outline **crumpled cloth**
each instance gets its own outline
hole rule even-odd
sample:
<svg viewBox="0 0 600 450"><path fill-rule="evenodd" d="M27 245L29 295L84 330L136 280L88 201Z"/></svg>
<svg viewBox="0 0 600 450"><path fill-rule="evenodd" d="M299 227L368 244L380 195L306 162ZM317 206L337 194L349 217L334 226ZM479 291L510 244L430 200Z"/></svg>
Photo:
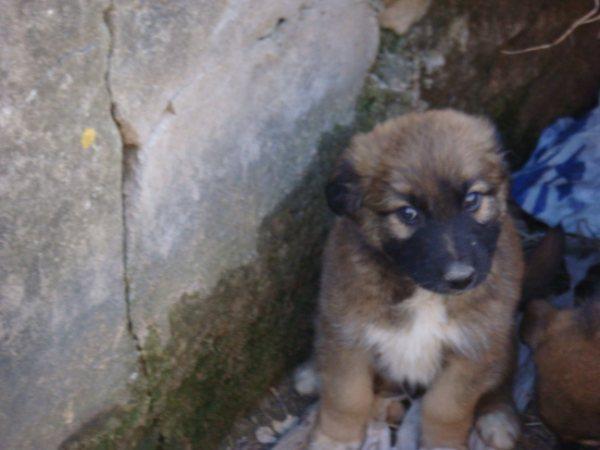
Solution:
<svg viewBox="0 0 600 450"><path fill-rule="evenodd" d="M540 137L536 148L527 163L512 176L512 194L517 203L527 212L548 225L553 226L561 225L565 231L591 238L600 238L600 104L581 119L561 118L544 130Z"/></svg>

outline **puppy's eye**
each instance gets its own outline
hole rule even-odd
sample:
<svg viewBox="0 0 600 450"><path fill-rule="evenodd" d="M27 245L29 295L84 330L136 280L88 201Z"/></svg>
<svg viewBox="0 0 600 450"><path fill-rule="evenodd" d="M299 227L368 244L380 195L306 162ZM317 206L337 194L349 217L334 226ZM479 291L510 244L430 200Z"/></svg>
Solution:
<svg viewBox="0 0 600 450"><path fill-rule="evenodd" d="M403 222L408 225L412 225L416 224L419 218L419 214L417 210L413 207L409 206L405 206L397 209L397 214L400 219Z"/></svg>
<svg viewBox="0 0 600 450"><path fill-rule="evenodd" d="M464 209L470 212L474 212L478 210L481 205L483 194L479 192L469 192L464 199Z"/></svg>

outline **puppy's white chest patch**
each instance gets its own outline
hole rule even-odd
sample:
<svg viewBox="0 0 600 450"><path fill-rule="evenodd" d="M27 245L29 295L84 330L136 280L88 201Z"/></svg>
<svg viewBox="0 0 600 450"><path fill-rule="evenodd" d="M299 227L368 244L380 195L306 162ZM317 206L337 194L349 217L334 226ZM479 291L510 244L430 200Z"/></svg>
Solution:
<svg viewBox="0 0 600 450"><path fill-rule="evenodd" d="M429 385L441 367L444 347L448 345L460 347L464 337L460 331L459 327L449 321L443 298L436 294L420 289L411 298L404 301L399 307L405 308L409 318L406 323L397 328L386 328L373 325L367 326L364 333L364 342L376 353L376 362L378 369L391 379L400 382L406 381L417 384Z"/></svg>

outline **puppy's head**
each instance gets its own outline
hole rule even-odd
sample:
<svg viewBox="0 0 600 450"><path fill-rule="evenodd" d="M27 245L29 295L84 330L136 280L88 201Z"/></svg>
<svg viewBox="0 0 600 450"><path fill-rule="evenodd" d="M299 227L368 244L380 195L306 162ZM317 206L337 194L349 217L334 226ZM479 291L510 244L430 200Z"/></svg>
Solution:
<svg viewBox="0 0 600 450"><path fill-rule="evenodd" d="M490 270L503 216L506 212L507 175L499 150L494 128L487 120L450 110L408 114L391 120L377 127L370 133L356 136L342 156L326 189L327 200L332 210L355 221L368 244L382 253L401 271L409 276L422 288L441 293L456 293L475 287L485 279Z"/></svg>

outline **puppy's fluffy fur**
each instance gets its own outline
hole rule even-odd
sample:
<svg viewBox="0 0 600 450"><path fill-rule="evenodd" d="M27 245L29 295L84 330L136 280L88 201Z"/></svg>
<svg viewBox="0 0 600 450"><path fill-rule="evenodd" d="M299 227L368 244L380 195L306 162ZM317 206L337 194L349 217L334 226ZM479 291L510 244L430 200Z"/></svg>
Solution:
<svg viewBox="0 0 600 450"><path fill-rule="evenodd" d="M520 295L523 267L519 240L507 211L507 175L490 122L449 109L404 115L376 127L372 132L356 136L340 160L326 191L329 205L338 216L328 240L324 256L316 348L317 363L321 384L321 404L318 421L312 436L311 449L359 448L374 400L374 378L380 378L389 383L407 383L427 387L422 409L422 447L465 449L469 431L474 426L491 447L512 448L519 425L511 407L507 388L513 356L513 314ZM511 428L495 432L500 422Z"/></svg>
<svg viewBox="0 0 600 450"><path fill-rule="evenodd" d="M575 309L558 310L546 301L538 300L529 303L523 323L522 335L533 351L537 370L536 393L537 406L544 422L566 443L577 443L600 446L600 296Z"/></svg>

